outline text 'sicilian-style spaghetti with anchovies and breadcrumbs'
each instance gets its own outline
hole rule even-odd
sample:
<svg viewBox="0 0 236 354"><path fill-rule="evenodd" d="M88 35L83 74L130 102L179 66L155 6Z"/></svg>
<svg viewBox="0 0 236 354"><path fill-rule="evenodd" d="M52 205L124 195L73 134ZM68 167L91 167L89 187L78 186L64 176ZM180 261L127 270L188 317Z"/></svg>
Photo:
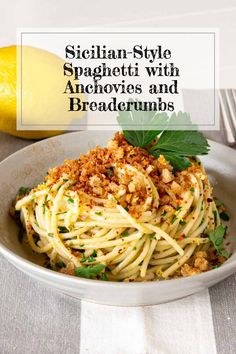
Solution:
<svg viewBox="0 0 236 354"><path fill-rule="evenodd" d="M86 155L82 155L76 160L66 160L63 165L50 169L43 183L31 190L21 188L15 204L15 214L20 215L20 219L26 231L26 239L33 251L46 255L48 268L64 273L87 278L114 281L157 281L197 274L216 268L227 259L228 253L222 247L226 229L221 223L219 214L226 215L223 204L213 198L211 185L203 166L197 157L189 157L188 167L177 170L170 163L167 157L161 154L156 158L144 149L130 144L123 133L117 133L105 148L99 147L90 150Z"/></svg>

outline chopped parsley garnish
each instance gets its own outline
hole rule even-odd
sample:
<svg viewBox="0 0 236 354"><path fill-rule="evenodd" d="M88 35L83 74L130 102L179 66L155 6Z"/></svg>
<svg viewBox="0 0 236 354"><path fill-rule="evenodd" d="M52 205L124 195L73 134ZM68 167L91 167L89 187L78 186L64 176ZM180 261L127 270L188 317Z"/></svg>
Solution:
<svg viewBox="0 0 236 354"><path fill-rule="evenodd" d="M224 221L229 221L229 219L230 219L228 214L226 212L222 212L219 214L221 219Z"/></svg>
<svg viewBox="0 0 236 354"><path fill-rule="evenodd" d="M46 204L44 203L42 204L43 214L45 214L46 208Z"/></svg>
<svg viewBox="0 0 236 354"><path fill-rule="evenodd" d="M133 250L137 250L137 247L135 246L131 249Z"/></svg>
<svg viewBox="0 0 236 354"><path fill-rule="evenodd" d="M155 233L149 236L150 240L156 240L156 238Z"/></svg>
<svg viewBox="0 0 236 354"><path fill-rule="evenodd" d="M67 182L69 180L67 179L63 179L63 182Z"/></svg>
<svg viewBox="0 0 236 354"><path fill-rule="evenodd" d="M97 257L97 252L94 250L91 256L96 257Z"/></svg>
<svg viewBox="0 0 236 354"><path fill-rule="evenodd" d="M53 233L48 233L49 238L50 237L53 237Z"/></svg>
<svg viewBox="0 0 236 354"><path fill-rule="evenodd" d="M175 215L171 221L171 225L172 224L177 220L178 220L178 217L176 216Z"/></svg>
<svg viewBox="0 0 236 354"><path fill-rule="evenodd" d="M161 215L162 216L164 217L165 215L166 217L167 211L163 211Z"/></svg>
<svg viewBox="0 0 236 354"><path fill-rule="evenodd" d="M108 169L106 172L108 177L112 177L114 175L112 170Z"/></svg>
<svg viewBox="0 0 236 354"><path fill-rule="evenodd" d="M215 231L215 233L213 230L209 232L209 237L211 241L218 253L220 255L226 258L230 257L227 251L222 249L225 233L226 235L227 228L222 225L219 225Z"/></svg>
<svg viewBox="0 0 236 354"><path fill-rule="evenodd" d="M86 257L83 256L80 261L81 261L81 263L89 262L93 262L95 261L95 257L97 257L97 252L94 250L92 254L90 255L92 256Z"/></svg>
<svg viewBox="0 0 236 354"><path fill-rule="evenodd" d="M95 258L91 256L89 257L82 257L80 261L81 263L90 262L94 262L95 260Z"/></svg>
<svg viewBox="0 0 236 354"><path fill-rule="evenodd" d="M102 273L100 277L100 280L107 281L109 280L106 274L104 273Z"/></svg>
<svg viewBox="0 0 236 354"><path fill-rule="evenodd" d="M194 192L195 190L192 186L190 189L191 192Z"/></svg>
<svg viewBox="0 0 236 354"><path fill-rule="evenodd" d="M124 231L121 235L122 237L126 237L129 236L129 235L128 231Z"/></svg>
<svg viewBox="0 0 236 354"><path fill-rule="evenodd" d="M74 202L75 201L71 198L68 198L67 202L70 204L73 204Z"/></svg>
<svg viewBox="0 0 236 354"><path fill-rule="evenodd" d="M70 231L64 226L58 226L58 229L60 233L67 233Z"/></svg>
<svg viewBox="0 0 236 354"><path fill-rule="evenodd" d="M211 268L214 269L216 269L220 267L220 265L215 265Z"/></svg>
<svg viewBox="0 0 236 354"><path fill-rule="evenodd" d="M121 127L122 127L125 138L131 145L145 149L157 159L162 154L168 162L173 166L175 170L182 170L191 166L190 157L207 154L209 150L208 142L201 132L196 130L196 126L192 125L192 130L172 130L178 124L188 127L192 124L189 115L183 112L174 113L169 117L166 113L162 113L154 111L133 111L119 111L117 120ZM140 130L126 130L128 129L132 129L134 123L138 125ZM155 127L155 130L141 130L150 126ZM160 139L153 140L158 137ZM148 146L152 143L151 147Z"/></svg>
<svg viewBox="0 0 236 354"><path fill-rule="evenodd" d="M23 186L19 188L18 195L19 196L21 197L26 195L30 192L31 188L25 187Z"/></svg>
<svg viewBox="0 0 236 354"><path fill-rule="evenodd" d="M102 214L102 212L95 211L95 214L99 216L103 215Z"/></svg>
<svg viewBox="0 0 236 354"><path fill-rule="evenodd" d="M219 200L220 199L215 198L215 203L217 207L219 207L223 205L224 205L223 201Z"/></svg>
<svg viewBox="0 0 236 354"><path fill-rule="evenodd" d="M182 220L180 220L180 224L181 226L185 226L186 225L186 221Z"/></svg>
<svg viewBox="0 0 236 354"><path fill-rule="evenodd" d="M48 195L46 195L44 201L44 203L42 205L43 210L43 214L45 214L46 209L47 205L47 201Z"/></svg>
<svg viewBox="0 0 236 354"><path fill-rule="evenodd" d="M179 205L176 209L176 211L178 211L182 209L181 205L180 207Z"/></svg>
<svg viewBox="0 0 236 354"><path fill-rule="evenodd" d="M61 261L56 263L55 262L55 267L58 269L62 269L62 268L66 267L65 263Z"/></svg>
<svg viewBox="0 0 236 354"><path fill-rule="evenodd" d="M98 264L96 265L92 265L83 267L79 267L75 268L75 275L81 277L89 279L93 279L100 275L102 271L106 268L106 266L102 264Z"/></svg>

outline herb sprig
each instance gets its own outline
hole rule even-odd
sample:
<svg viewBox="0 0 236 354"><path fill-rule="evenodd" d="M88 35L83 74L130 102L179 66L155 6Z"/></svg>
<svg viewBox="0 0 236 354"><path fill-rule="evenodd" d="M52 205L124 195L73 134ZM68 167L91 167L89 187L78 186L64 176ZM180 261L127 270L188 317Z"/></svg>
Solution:
<svg viewBox="0 0 236 354"><path fill-rule="evenodd" d="M218 253L220 255L228 259L229 255L227 251L222 249L225 235L227 230L227 227L222 226L224 225L219 225L215 231L215 233L212 229L209 234L209 237L211 241Z"/></svg>
<svg viewBox="0 0 236 354"><path fill-rule="evenodd" d="M98 264L96 265L92 265L84 267L79 267L75 268L75 275L81 277L89 279L93 279L95 278L102 273L102 272L106 267L106 266L102 264Z"/></svg>
<svg viewBox="0 0 236 354"><path fill-rule="evenodd" d="M92 254L90 255L92 256L86 257L83 256L81 260L81 263L92 262L96 261L95 260L95 257L97 257L97 252L94 250Z"/></svg>
<svg viewBox="0 0 236 354"><path fill-rule="evenodd" d="M167 159L176 170L182 170L192 166L188 157L207 154L209 150L209 146L207 141L203 134L197 130L196 126L192 125L189 115L187 113L181 112L177 114L173 113L169 118L166 113L150 112L141 112L134 111L130 112L119 112L118 118L118 122L122 128L125 138L131 145L145 149L157 159L161 154ZM192 130L173 130L180 125L183 127L189 127L190 125ZM145 130L126 130L129 129L133 129L132 124L135 124L139 129L146 128ZM156 130L146 130L151 126L157 128Z"/></svg>
<svg viewBox="0 0 236 354"><path fill-rule="evenodd" d="M58 226L59 233L68 233L69 232L68 228L67 228L64 226Z"/></svg>
<svg viewBox="0 0 236 354"><path fill-rule="evenodd" d="M18 196L22 197L26 195L30 192L31 188L26 187L22 186L23 187L20 187L18 192Z"/></svg>

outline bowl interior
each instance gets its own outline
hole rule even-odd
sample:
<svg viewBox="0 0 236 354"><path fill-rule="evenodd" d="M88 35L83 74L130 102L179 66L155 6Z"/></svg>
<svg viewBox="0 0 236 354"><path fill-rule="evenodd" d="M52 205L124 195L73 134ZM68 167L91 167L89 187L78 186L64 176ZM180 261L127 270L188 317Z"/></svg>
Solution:
<svg viewBox="0 0 236 354"><path fill-rule="evenodd" d="M77 158L80 153L85 153L91 148L97 145L105 145L107 141L114 133L108 131L102 132L87 131L85 132L72 133L45 140L29 146L6 159L0 165L0 242L6 247L18 255L35 263L42 264L43 258L38 255L33 253L30 249L20 242L18 237L19 229L8 213L10 207L18 190L22 186L33 187L42 181L48 169L63 162L64 159L70 159ZM236 228L236 213L235 209L236 193L236 151L229 149L220 144L212 143L211 153L202 159L204 163L214 189L214 195L223 200L227 207L230 216L229 229L229 235L227 241L231 243L226 247L235 254L226 262L229 263L236 259L236 236L234 232Z"/></svg>

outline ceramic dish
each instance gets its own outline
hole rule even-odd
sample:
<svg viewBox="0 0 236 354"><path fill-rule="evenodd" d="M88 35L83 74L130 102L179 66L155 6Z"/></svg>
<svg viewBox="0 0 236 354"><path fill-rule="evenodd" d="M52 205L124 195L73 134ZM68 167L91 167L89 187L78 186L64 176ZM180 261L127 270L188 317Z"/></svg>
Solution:
<svg viewBox="0 0 236 354"><path fill-rule="evenodd" d="M213 285L222 280L236 271L236 252L219 268L194 276L184 278L155 282L133 283L108 282L95 280L91 280L65 275L42 267L38 256L28 251L18 240L18 229L14 222L8 215L8 210L20 186L33 186L42 181L48 168L62 163L64 159L78 158L80 152L85 153L91 148L97 145L105 145L107 141L114 133L108 132L98 132L88 131L67 134L48 139L29 146L12 155L0 163L0 251L14 266L35 279L41 281L46 285L77 298L89 301L111 305L124 306L152 305L171 301L197 292ZM211 153L202 159L214 188L214 193L219 199L223 199L228 209L231 218L230 225L231 249L235 251L236 237L233 232L236 228L235 206L236 194L236 151L211 141Z"/></svg>

